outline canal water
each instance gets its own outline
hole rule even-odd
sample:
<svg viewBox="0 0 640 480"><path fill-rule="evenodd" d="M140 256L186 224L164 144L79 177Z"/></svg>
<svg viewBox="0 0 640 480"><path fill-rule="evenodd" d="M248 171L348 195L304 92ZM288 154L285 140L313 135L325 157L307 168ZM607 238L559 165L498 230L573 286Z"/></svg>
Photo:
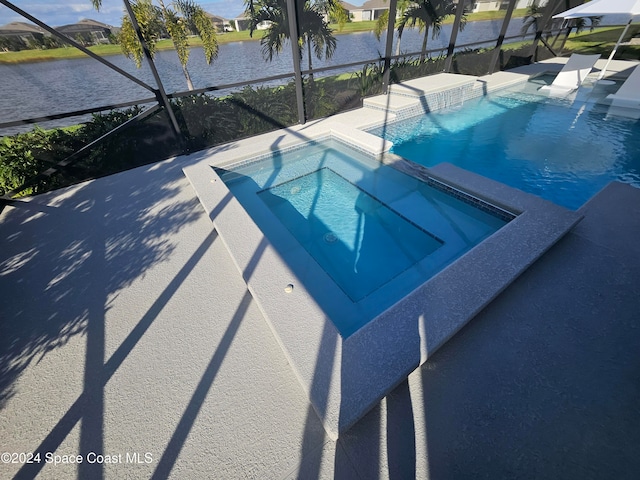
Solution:
<svg viewBox="0 0 640 480"><path fill-rule="evenodd" d="M0 65L0 123L67 112L153 97L152 93L92 59L82 58L12 65ZM259 41L229 43L221 45L218 57L211 65L207 65L200 47L192 50L188 66L195 88L234 83L293 72L290 50L286 50L269 62L264 60ZM337 46L334 56L328 60L312 59L314 68L377 59L384 54L384 37L379 42L371 32L337 34ZM185 80L175 52L169 50L157 52L155 59L160 76L167 92L183 91L187 89ZM458 36L457 45L487 41L487 46L496 41L502 21L469 22ZM137 69L132 61L120 54L104 58L151 85L156 85L147 65ZM415 52L421 49L422 35L415 29L407 29L401 41L401 52ZM428 49L446 48L451 34L451 25L444 25L440 37L428 40ZM45 127L62 126L77 123L83 119L77 117L45 123ZM516 18L511 21L507 36L519 35L523 20ZM28 126L0 130L0 136L32 129ZM307 68L305 54L302 67Z"/></svg>

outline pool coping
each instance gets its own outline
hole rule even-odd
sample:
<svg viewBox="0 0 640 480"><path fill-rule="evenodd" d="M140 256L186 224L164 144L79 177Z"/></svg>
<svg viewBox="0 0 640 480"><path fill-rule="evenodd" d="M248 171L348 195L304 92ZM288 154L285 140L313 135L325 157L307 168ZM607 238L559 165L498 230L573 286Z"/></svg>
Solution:
<svg viewBox="0 0 640 480"><path fill-rule="evenodd" d="M417 177L429 176L518 215L515 219L344 340L305 286L219 178L212 167L235 163L239 158L233 152L220 152L184 169L187 176L280 345L330 437L335 439L357 421L458 331L581 219L580 215L539 198L445 163L429 169L384 152L391 146L388 142L368 142L370 135L337 122L325 121L305 131L305 141L298 137L278 144L290 146L327 137L352 139L351 143L376 155L384 162ZM308 262L310 271L318 273L319 266L302 254L302 261Z"/></svg>

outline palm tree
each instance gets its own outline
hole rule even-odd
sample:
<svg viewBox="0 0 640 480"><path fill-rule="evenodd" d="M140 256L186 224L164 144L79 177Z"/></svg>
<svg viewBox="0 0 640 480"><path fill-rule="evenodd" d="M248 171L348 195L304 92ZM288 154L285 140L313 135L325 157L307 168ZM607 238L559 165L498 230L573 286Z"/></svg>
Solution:
<svg viewBox="0 0 640 480"><path fill-rule="evenodd" d="M597 17L588 17L578 18L574 20L574 26L576 29L576 33L580 33L583 30L588 27L590 31L592 31L599 26L602 20L602 15ZM587 20L590 23L587 26Z"/></svg>
<svg viewBox="0 0 640 480"><path fill-rule="evenodd" d="M538 24L542 17L546 6L541 6L538 4L538 0L534 0L528 8L526 13L523 19L523 25L521 29L521 33L524 37L530 29L537 33L538 29Z"/></svg>
<svg viewBox="0 0 640 480"><path fill-rule="evenodd" d="M387 30L389 15L389 10L385 10L380 16L376 22L374 29L374 34L379 41L383 32ZM412 0L398 0L396 6L398 15L401 17L412 2ZM401 32L398 32L395 55L400 55L401 36Z"/></svg>
<svg viewBox="0 0 640 480"><path fill-rule="evenodd" d="M330 22L338 25L338 31L341 31L346 23L350 21L348 12L339 0L315 0L315 4L320 12L322 12L329 21Z"/></svg>
<svg viewBox="0 0 640 480"><path fill-rule="evenodd" d="M131 6L141 30L144 39L152 56L155 54L157 40L168 35L171 39L178 56L189 90L193 90L193 84L187 67L190 51L189 47L188 36L193 33L198 34L201 38L206 61L209 65L218 55L218 42L214 26L202 8L191 0L175 0L167 4L162 0L157 0L157 5L150 0L132 0ZM129 16L125 15L122 21L122 26L119 40L123 53L129 58L133 58L138 68L142 65L143 50ZM101 7L102 0L91 0L96 10Z"/></svg>
<svg viewBox="0 0 640 480"><path fill-rule="evenodd" d="M315 2L308 0L295 0L298 19L298 42L301 47L307 46L308 64L309 70L312 71L312 49L318 59L331 58L337 46L337 42L325 17L336 9L337 0L327 0ZM246 0L246 15L250 18L249 28L251 37L259 25L268 25L260 41L263 55L269 61L283 50L285 40L290 40L289 21L286 0ZM310 81L314 76L310 74Z"/></svg>
<svg viewBox="0 0 640 480"><path fill-rule="evenodd" d="M424 60L426 56L427 45L429 29L431 28L432 32L432 39L437 38L441 32L443 22L445 18L456 13L457 5L451 0L415 0L404 12L398 24L398 34L400 37L407 26L412 27L418 26L420 32L424 32L420 61ZM463 29L466 24L466 11L463 12L459 29Z"/></svg>

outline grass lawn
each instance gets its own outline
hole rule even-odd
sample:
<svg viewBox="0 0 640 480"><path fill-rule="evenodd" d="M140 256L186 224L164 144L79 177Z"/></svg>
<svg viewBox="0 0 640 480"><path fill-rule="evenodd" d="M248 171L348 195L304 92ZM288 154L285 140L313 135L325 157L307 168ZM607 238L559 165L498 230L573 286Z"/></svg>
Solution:
<svg viewBox="0 0 640 480"><path fill-rule="evenodd" d="M604 56L608 56L614 47L624 27L603 27L592 32L586 31L569 38L566 44L566 49L572 51L585 54L600 54ZM627 46L621 46L616 53L615 59L626 60L640 60L640 46L636 45L631 45ZM640 25L632 25L627 33L624 41L628 41L632 37L640 35Z"/></svg>
<svg viewBox="0 0 640 480"><path fill-rule="evenodd" d="M578 34L572 34L567 41L563 51L563 55L567 55L572 52L586 54L599 54L603 57L608 57L615 45L624 27L605 27L597 28L592 32L588 30L582 32ZM617 52L615 58L621 60L640 60L640 46L636 45L620 46ZM531 43L529 39L528 41L510 43L503 46L503 50L514 50ZM640 25L632 25L629 30L624 40L626 41L635 36L640 36ZM540 42L539 48L545 48Z"/></svg>

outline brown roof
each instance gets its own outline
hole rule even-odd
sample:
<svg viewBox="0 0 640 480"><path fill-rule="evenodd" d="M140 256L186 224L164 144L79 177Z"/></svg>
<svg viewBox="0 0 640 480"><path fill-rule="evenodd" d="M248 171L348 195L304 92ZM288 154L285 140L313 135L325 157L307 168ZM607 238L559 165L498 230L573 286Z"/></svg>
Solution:
<svg viewBox="0 0 640 480"><path fill-rule="evenodd" d="M365 10L384 9L389 9L389 1L381 0L368 0L359 8Z"/></svg>
<svg viewBox="0 0 640 480"><path fill-rule="evenodd" d="M223 23L227 21L226 19L220 16L212 14L208 12L205 12L206 16L215 22L219 22Z"/></svg>
<svg viewBox="0 0 640 480"><path fill-rule="evenodd" d="M73 24L69 24L56 27L56 29L60 29L67 30L73 27L97 27L100 29L105 29L109 30L114 28L113 26L109 25L90 19L83 19L78 22Z"/></svg>
<svg viewBox="0 0 640 480"><path fill-rule="evenodd" d="M83 19L78 22L78 24L96 26L104 28L113 28L112 26L92 19Z"/></svg>
<svg viewBox="0 0 640 480"><path fill-rule="evenodd" d="M36 25L24 22L13 22L0 27L0 31L7 33L8 31L17 33L19 32L30 33L38 33L42 34L46 31Z"/></svg>
<svg viewBox="0 0 640 480"><path fill-rule="evenodd" d="M356 6L349 3L348 2L340 1L340 5L348 11L361 9L361 7Z"/></svg>

